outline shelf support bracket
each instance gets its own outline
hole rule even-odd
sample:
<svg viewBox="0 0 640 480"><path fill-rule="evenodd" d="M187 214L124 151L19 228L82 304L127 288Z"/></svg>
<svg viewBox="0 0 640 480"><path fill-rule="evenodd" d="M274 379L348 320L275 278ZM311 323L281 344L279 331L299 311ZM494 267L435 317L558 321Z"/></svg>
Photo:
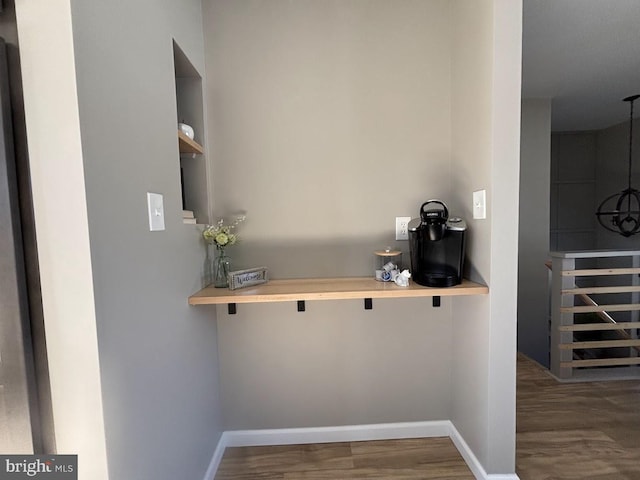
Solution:
<svg viewBox="0 0 640 480"><path fill-rule="evenodd" d="M441 305L441 297L439 296L433 296L432 299L432 306L435 307L440 307Z"/></svg>
<svg viewBox="0 0 640 480"><path fill-rule="evenodd" d="M230 315L234 315L237 313L236 304L237 303L229 303L228 306L228 314Z"/></svg>
<svg viewBox="0 0 640 480"><path fill-rule="evenodd" d="M304 312L306 309L305 301L303 300L298 300L297 303L297 311L300 312Z"/></svg>
<svg viewBox="0 0 640 480"><path fill-rule="evenodd" d="M372 310L372 298L365 298L364 301L364 309L367 310Z"/></svg>

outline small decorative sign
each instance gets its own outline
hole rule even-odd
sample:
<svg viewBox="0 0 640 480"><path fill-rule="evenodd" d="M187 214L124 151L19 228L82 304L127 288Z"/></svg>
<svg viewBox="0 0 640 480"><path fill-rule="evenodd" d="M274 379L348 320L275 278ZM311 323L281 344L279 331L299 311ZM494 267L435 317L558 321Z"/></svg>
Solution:
<svg viewBox="0 0 640 480"><path fill-rule="evenodd" d="M232 290L248 287L268 282L268 271L266 267L259 267L257 268L249 269L231 272L229 272L228 277L229 289Z"/></svg>

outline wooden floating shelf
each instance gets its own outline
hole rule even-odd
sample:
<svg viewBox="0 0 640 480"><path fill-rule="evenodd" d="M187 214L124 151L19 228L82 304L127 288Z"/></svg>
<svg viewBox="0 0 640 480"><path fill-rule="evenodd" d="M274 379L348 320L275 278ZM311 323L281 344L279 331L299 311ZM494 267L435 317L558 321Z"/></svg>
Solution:
<svg viewBox="0 0 640 480"><path fill-rule="evenodd" d="M203 154L204 150L202 146L198 143L186 136L182 131L178 130L179 150L180 153L195 154Z"/></svg>
<svg viewBox="0 0 640 480"><path fill-rule="evenodd" d="M444 288L423 287L413 282L407 287L401 287L389 282L380 282L368 277L348 277L346 278L319 278L271 280L267 283L252 287L232 291L225 288L206 287L188 298L190 305L250 303L321 300L395 298L483 295L488 293L488 287L465 279L460 285Z"/></svg>

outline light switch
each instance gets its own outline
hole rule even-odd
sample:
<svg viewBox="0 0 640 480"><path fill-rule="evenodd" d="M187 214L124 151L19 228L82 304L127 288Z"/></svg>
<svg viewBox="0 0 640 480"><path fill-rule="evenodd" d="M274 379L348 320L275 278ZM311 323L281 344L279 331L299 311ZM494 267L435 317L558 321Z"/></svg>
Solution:
<svg viewBox="0 0 640 480"><path fill-rule="evenodd" d="M161 194L147 192L148 205L149 227L150 231L161 231L165 229L163 202L163 195Z"/></svg>
<svg viewBox="0 0 640 480"><path fill-rule="evenodd" d="M473 219L486 219L486 192L487 191L483 190L473 192Z"/></svg>

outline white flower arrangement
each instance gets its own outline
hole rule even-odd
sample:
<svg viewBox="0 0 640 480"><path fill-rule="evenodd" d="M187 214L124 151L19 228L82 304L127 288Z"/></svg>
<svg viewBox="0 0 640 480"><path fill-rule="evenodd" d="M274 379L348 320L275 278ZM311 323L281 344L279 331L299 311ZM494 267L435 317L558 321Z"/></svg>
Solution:
<svg viewBox="0 0 640 480"><path fill-rule="evenodd" d="M207 225L203 232L203 238L207 244L215 245L218 250L235 244L238 240L238 236L233 231L236 227L246 219L246 215L238 215L231 225L224 225L224 220L220 219L215 225Z"/></svg>

